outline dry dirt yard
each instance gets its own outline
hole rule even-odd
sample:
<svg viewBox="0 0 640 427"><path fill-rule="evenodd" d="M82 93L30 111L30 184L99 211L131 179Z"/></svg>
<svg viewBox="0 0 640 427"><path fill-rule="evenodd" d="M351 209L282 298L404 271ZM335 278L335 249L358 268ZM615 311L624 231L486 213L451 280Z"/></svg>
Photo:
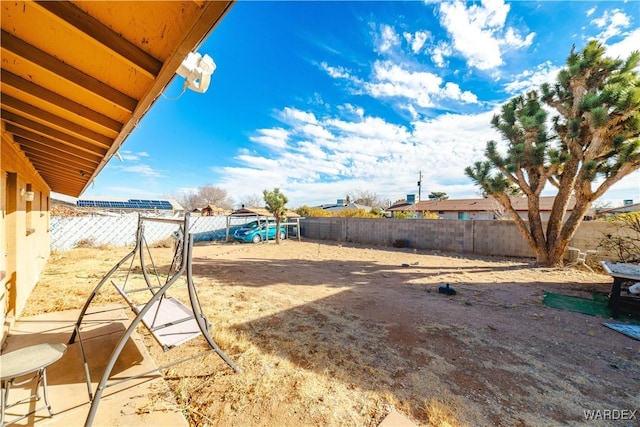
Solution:
<svg viewBox="0 0 640 427"><path fill-rule="evenodd" d="M537 268L530 259L461 256L456 254L306 241L285 241L279 244L208 243L194 247L193 272L200 299L218 345L244 370L237 375L215 354L169 368L164 374L176 396L149 396L149 405L139 411L161 410L169 399L176 399L193 426L376 426L394 407L419 425L468 426L638 425L639 413L635 420L622 422L585 421L584 410L640 410L640 342L602 326L604 319L542 306L544 290L589 297L592 292L609 292L611 280L607 275L572 269ZM53 254L43 275L29 301L25 316L47 311L80 308L101 277L129 250L124 248L81 248ZM144 341L158 364L205 347L204 341L195 341L164 353L147 334ZM96 303L121 301L112 288L107 286ZM155 248L154 255L165 267L171 257L171 249ZM448 283L456 288L457 296L438 294L438 286ZM177 285L170 295L183 298L185 286Z"/></svg>

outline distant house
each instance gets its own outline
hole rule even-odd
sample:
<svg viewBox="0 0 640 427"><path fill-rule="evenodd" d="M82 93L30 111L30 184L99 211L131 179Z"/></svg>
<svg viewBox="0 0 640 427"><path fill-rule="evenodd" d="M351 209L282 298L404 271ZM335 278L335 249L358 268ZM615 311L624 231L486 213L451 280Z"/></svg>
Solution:
<svg viewBox="0 0 640 427"><path fill-rule="evenodd" d="M407 206L415 205L415 202L411 203L404 199L397 201L386 209L387 212L395 210L400 211L404 210L401 208L409 207Z"/></svg>
<svg viewBox="0 0 640 427"><path fill-rule="evenodd" d="M405 203L399 203L386 210L392 213L397 212L402 212L415 213L414 218L424 218L426 213L430 212L438 215L440 219L485 220L491 220L504 218L507 219L511 216L497 201L492 198L481 198L477 199L461 199L431 200L421 201L413 204ZM527 197L514 197L512 200L512 205L522 219L527 219L528 213ZM550 196L548 197L540 197L540 208L541 218L544 222L549 218L555 197ZM575 204L575 199L571 197L566 215L570 214Z"/></svg>
<svg viewBox="0 0 640 427"><path fill-rule="evenodd" d="M256 217L260 219L270 219L274 218L271 212L264 208L241 208L230 213L230 217ZM284 216L288 219L293 219L300 218L300 215L293 211L287 209Z"/></svg>
<svg viewBox="0 0 640 427"><path fill-rule="evenodd" d="M622 213L639 212L640 210L640 203L636 203L634 204L632 200L627 200L623 205L618 207L599 210L598 209L596 213L596 217L608 217L617 215Z"/></svg>
<svg viewBox="0 0 640 427"><path fill-rule="evenodd" d="M322 209L326 211L335 213L340 212L347 210L359 210L361 209L369 213L372 209L372 207L351 202L347 201L343 199L338 199L336 203L328 204L324 204L313 207L316 208Z"/></svg>
<svg viewBox="0 0 640 427"><path fill-rule="evenodd" d="M201 216L210 216L225 215L226 211L225 210L214 205L209 204L200 210Z"/></svg>

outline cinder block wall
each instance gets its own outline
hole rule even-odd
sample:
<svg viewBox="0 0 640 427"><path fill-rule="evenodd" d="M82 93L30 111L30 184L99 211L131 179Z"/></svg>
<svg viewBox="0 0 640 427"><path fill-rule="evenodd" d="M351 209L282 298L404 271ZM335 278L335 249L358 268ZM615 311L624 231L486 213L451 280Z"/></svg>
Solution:
<svg viewBox="0 0 640 427"><path fill-rule="evenodd" d="M578 229L571 242L571 246L579 248L583 250L593 250L597 249L599 243L605 238L607 234L613 232L613 226L611 223L603 221L593 221L589 222L583 222ZM624 230L623 232L630 235L631 230Z"/></svg>
<svg viewBox="0 0 640 427"><path fill-rule="evenodd" d="M306 218L301 220L301 235L306 238L349 242L383 246L393 246L396 241L406 241L406 246L419 249L426 249L494 256L536 257L520 233L514 222L501 220L392 219L344 218ZM609 223L597 221L582 222L570 244L582 250L596 249L599 243L612 228ZM613 256L600 249L600 259L607 259Z"/></svg>
<svg viewBox="0 0 640 427"><path fill-rule="evenodd" d="M472 253L480 255L493 255L506 256L529 257L536 257L523 237L513 221L497 220L479 220L477 221L468 221L473 223L474 232L473 241L473 249Z"/></svg>

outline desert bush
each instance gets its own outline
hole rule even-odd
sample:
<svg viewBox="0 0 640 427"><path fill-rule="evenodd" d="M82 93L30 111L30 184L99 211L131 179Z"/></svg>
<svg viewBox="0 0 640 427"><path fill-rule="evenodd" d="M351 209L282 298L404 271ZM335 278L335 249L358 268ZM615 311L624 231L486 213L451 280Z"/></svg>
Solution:
<svg viewBox="0 0 640 427"><path fill-rule="evenodd" d="M400 219L413 219L416 212L406 211L395 211L393 215L393 218ZM439 215L430 211L423 211L422 214L422 218L425 219L439 219Z"/></svg>
<svg viewBox="0 0 640 427"><path fill-rule="evenodd" d="M84 238L79 240L75 243L75 248L95 248L97 245L94 237L89 237L88 238Z"/></svg>
<svg viewBox="0 0 640 427"><path fill-rule="evenodd" d="M325 209L314 207L309 207L305 205L295 210L296 213L303 217L331 217L333 213L323 210Z"/></svg>
<svg viewBox="0 0 640 427"><path fill-rule="evenodd" d="M150 245L150 247L155 248L175 248L176 242L176 238L172 236L170 236L155 242Z"/></svg>
<svg viewBox="0 0 640 427"><path fill-rule="evenodd" d="M346 209L335 213L334 217L349 218L379 218L379 216L368 212L364 209Z"/></svg>
<svg viewBox="0 0 640 427"><path fill-rule="evenodd" d="M603 236L597 248L602 248L615 255L620 262L640 262L640 212L630 212L621 214L605 219L611 226Z"/></svg>
<svg viewBox="0 0 640 427"><path fill-rule="evenodd" d="M412 219L414 214L412 212L404 211L395 211L393 214L393 218L400 219Z"/></svg>
<svg viewBox="0 0 640 427"><path fill-rule="evenodd" d="M384 216L380 209L374 208L369 213L364 209L346 209L336 212L327 211L321 208L315 207L302 206L295 211L303 217L311 218L312 217L329 217L352 218L379 218Z"/></svg>
<svg viewBox="0 0 640 427"><path fill-rule="evenodd" d="M407 239L396 239L392 244L393 247L398 248L405 248L410 247L410 241Z"/></svg>

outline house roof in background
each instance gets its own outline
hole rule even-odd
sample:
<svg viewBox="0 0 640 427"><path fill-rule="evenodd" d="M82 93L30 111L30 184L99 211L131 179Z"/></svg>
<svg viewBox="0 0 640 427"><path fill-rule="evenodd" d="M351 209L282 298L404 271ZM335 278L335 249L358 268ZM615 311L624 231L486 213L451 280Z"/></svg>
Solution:
<svg viewBox="0 0 640 427"><path fill-rule="evenodd" d="M493 211L500 206L496 200L492 198L480 198L476 199L459 199L433 200L421 201L415 204L409 205L403 205L389 208L390 211L419 211L442 212L480 212ZM527 197L511 197L512 204L515 210L520 212L524 212L528 211ZM554 196L545 196L540 198L540 210L543 211L551 211L555 198ZM572 196L569 203L568 210L572 210L575 204L575 200Z"/></svg>
<svg viewBox="0 0 640 427"><path fill-rule="evenodd" d="M355 203L350 202L346 204L324 204L317 207L330 212L341 212L345 210L357 210L362 209L368 212L371 211L371 207Z"/></svg>
<svg viewBox="0 0 640 427"><path fill-rule="evenodd" d="M0 80L3 134L15 143L33 165L52 191L71 196L79 196L113 156L168 83L188 53L198 46L232 7L235 1L2 1L0 21L2 66Z"/></svg>
<svg viewBox="0 0 640 427"><path fill-rule="evenodd" d="M272 213L266 209L262 208L244 208L232 212L230 216L241 216L239 217L246 216L244 217L250 216L273 217ZM297 218L301 216L293 211L287 210L286 215L287 218Z"/></svg>
<svg viewBox="0 0 640 427"><path fill-rule="evenodd" d="M199 211L210 210L208 211L215 212L226 212L225 210L212 204L209 204L207 205L201 209L199 209Z"/></svg>
<svg viewBox="0 0 640 427"><path fill-rule="evenodd" d="M636 204L631 204L620 206L613 208L609 208L601 210L598 210L598 214L601 215L632 212L640 211L640 203L634 203Z"/></svg>

